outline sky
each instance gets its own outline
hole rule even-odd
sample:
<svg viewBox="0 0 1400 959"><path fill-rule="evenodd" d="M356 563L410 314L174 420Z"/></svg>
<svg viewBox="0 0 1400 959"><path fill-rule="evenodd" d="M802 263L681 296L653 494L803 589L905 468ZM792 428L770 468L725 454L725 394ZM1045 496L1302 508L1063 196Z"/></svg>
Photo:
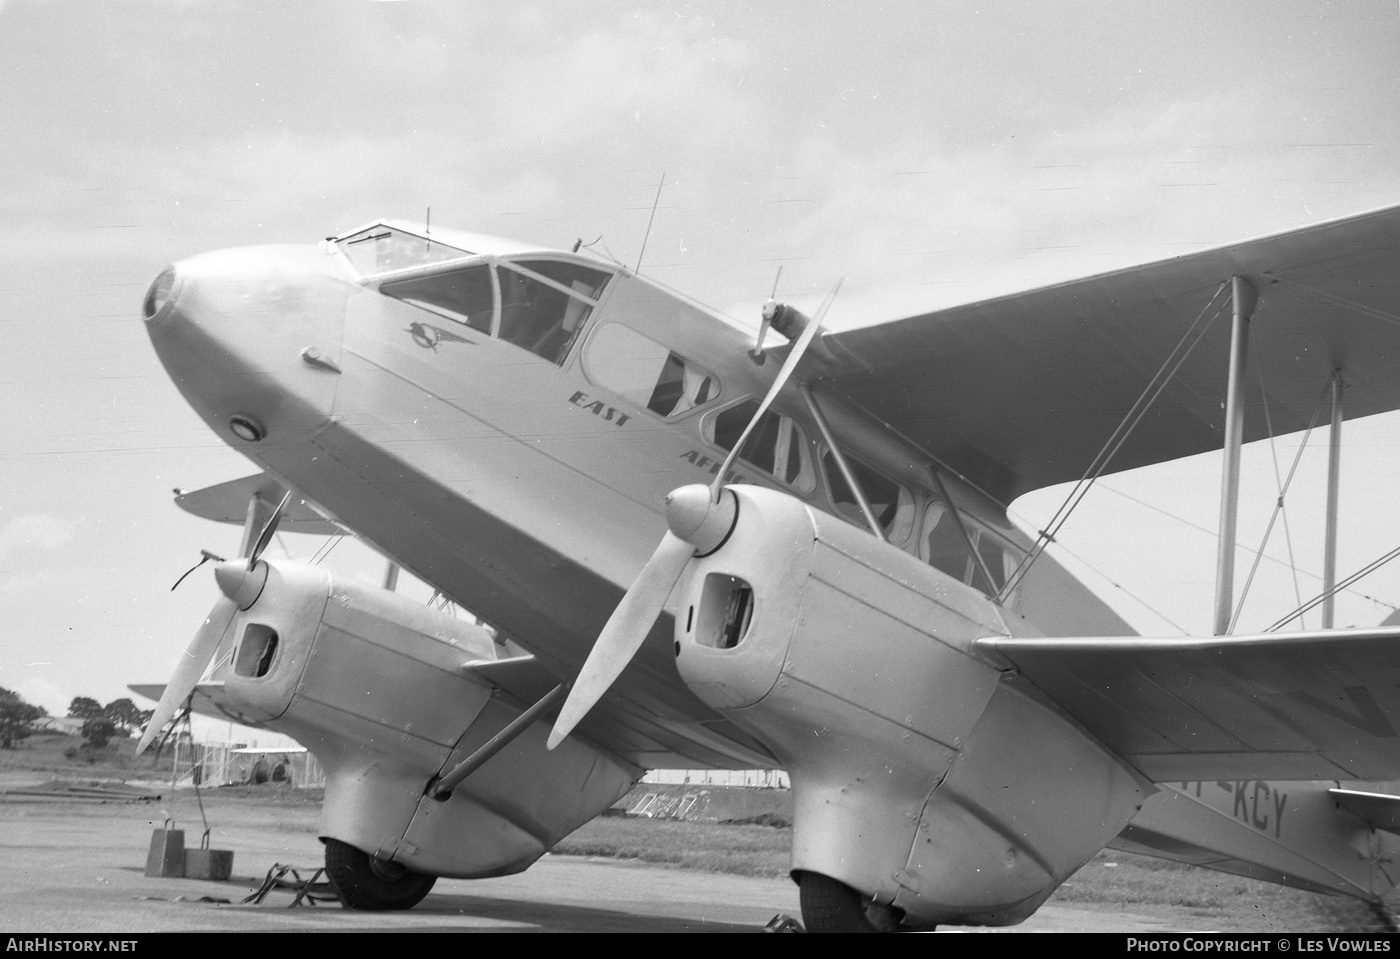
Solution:
<svg viewBox="0 0 1400 959"><path fill-rule="evenodd" d="M1400 203L1400 8L1395 0L1186 2L508 3L336 2L261 3L0 1L0 407L10 414L0 444L0 684L61 715L74 695L111 701L131 682L163 681L217 595L206 570L169 591L205 548L231 556L239 531L190 518L171 504L171 488L198 488L251 472L188 409L160 368L139 318L143 290L167 263L208 249L271 242L311 242L382 216L421 219L568 249L577 239L632 266L646 244L642 272L754 326L781 264L779 298L812 307L840 276L846 280L828 319L834 327L861 325ZM1146 635L1210 632L1220 460L1216 453L1103 479L1062 532L1054 553ZM1346 424L1339 569L1347 574L1400 544L1400 417ZM1318 590L1326 437L1319 432L1306 452L1288 499L1289 536L1301 572L1295 588L1279 528L1239 625L1257 631ZM1245 450L1240 544L1256 548L1277 496L1274 456L1286 474L1299 441L1293 437ZM1338 624L1372 625L1400 604L1400 562L1362 583L1339 603ZM326 560L337 571L377 582L380 562L348 543ZM1059 506L1064 489L1023 497L1012 515L1033 530ZM284 536L273 550L307 558L320 543Z"/></svg>

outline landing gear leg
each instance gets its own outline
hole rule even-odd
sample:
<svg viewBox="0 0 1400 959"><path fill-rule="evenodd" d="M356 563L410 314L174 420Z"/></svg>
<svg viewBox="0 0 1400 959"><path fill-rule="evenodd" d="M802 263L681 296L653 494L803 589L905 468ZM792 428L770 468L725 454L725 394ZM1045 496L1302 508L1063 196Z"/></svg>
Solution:
<svg viewBox="0 0 1400 959"><path fill-rule="evenodd" d="M361 910L406 910L419 903L433 887L437 877L413 872L400 864L375 858L348 844L335 839L326 839L326 870L328 878L346 908Z"/></svg>
<svg viewBox="0 0 1400 959"><path fill-rule="evenodd" d="M808 932L872 933L898 931L901 917L899 910L874 902L856 890L830 877L815 872L805 872L798 875L801 909L804 925Z"/></svg>

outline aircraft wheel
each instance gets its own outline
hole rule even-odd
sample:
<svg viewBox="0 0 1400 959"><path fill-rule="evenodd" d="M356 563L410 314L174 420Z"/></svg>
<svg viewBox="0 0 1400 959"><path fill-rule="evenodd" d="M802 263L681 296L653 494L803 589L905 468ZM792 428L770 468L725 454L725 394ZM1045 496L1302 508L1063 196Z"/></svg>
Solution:
<svg viewBox="0 0 1400 959"><path fill-rule="evenodd" d="M328 878L346 908L361 910L406 910L418 904L434 886L437 877L417 873L398 863L377 859L348 844L335 839L326 839L326 870Z"/></svg>
<svg viewBox="0 0 1400 959"><path fill-rule="evenodd" d="M900 920L899 911L870 900L854 889L830 877L812 872L803 872L798 877L801 910L805 929L809 932L870 933L898 931Z"/></svg>

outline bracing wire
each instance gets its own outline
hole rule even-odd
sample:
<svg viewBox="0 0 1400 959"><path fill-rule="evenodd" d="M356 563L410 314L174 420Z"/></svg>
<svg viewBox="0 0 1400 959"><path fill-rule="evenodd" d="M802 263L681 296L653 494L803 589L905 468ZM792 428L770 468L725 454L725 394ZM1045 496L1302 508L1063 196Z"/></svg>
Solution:
<svg viewBox="0 0 1400 959"><path fill-rule="evenodd" d="M1356 572L1331 588L1324 591L1305 604L1269 626L1264 632L1273 632L1310 610L1357 581L1385 565L1400 555L1399 546Z"/></svg>
<svg viewBox="0 0 1400 959"><path fill-rule="evenodd" d="M1226 634L1232 633L1240 616L1250 588L1262 559L1276 521L1284 509L1285 498L1324 405L1335 373L1328 378L1313 412L1286 479L1282 484L1272 513L1227 629ZM1273 441L1272 422L1268 412L1267 399L1265 399L1266 420L1272 449ZM1290 566L1294 571L1294 582L1297 589L1296 569L1290 547ZM1275 456L1276 483L1277 479L1277 464ZM1301 606L1302 601L1300 594L1298 601Z"/></svg>
<svg viewBox="0 0 1400 959"><path fill-rule="evenodd" d="M1163 516L1181 523L1212 538L1218 536L1218 531L1166 510L1161 507L1106 484L1102 484L1102 488L1107 491ZM1393 612L1397 609L1396 605L1361 591L1351 590L1352 594ZM1085 560L1085 565L1106 578L1112 578ZM1264 559L1280 565L1288 565L1280 560L1265 555ZM1320 580L1320 576L1300 569L1303 575ZM1254 552L1251 548L1243 545L1239 547L1246 552ZM1022 517L1022 521L1029 525L1033 525ZM1129 596L1137 597L1129 591Z"/></svg>
<svg viewBox="0 0 1400 959"><path fill-rule="evenodd" d="M312 565L317 565L324 561L325 559L345 537L345 533L333 535L318 549L309 562Z"/></svg>
<svg viewBox="0 0 1400 959"><path fill-rule="evenodd" d="M1148 610L1175 629L1184 636L1191 635L1190 631L1176 622L1164 613L1108 575L1097 569L1091 562L1060 542L1059 549L1086 567L1102 577L1114 587Z"/></svg>
<svg viewBox="0 0 1400 959"><path fill-rule="evenodd" d="M1035 544L1017 566L996 598L1000 602L1013 591L1058 532L1138 424L1226 306L1223 302L1212 315L1211 309L1230 283L1222 282L1200 313L1165 360L1113 433L1106 442L1044 529L1039 531Z"/></svg>
<svg viewBox="0 0 1400 959"><path fill-rule="evenodd" d="M1266 419L1266 426L1270 435L1270 448L1277 486L1280 491L1280 501L1285 493L1281 480L1275 439L1267 393L1263 381L1263 367L1256 362L1256 368L1259 375L1261 391L1264 401L1263 406ZM1281 512L1288 561L1295 592L1295 600L1300 606L1303 601L1298 566L1291 537L1291 528L1285 507ZM1301 446L1306 447L1306 436Z"/></svg>

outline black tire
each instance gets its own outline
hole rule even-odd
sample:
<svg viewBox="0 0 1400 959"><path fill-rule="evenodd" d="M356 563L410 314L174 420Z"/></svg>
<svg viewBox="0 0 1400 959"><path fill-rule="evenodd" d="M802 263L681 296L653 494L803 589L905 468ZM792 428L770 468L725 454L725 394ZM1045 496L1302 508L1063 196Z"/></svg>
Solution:
<svg viewBox="0 0 1400 959"><path fill-rule="evenodd" d="M812 872L804 872L797 876L804 927L807 932L870 933L893 931L898 927L898 920L888 907L875 906L858 891L830 877Z"/></svg>
<svg viewBox="0 0 1400 959"><path fill-rule="evenodd" d="M326 839L326 874L345 908L370 911L405 910L417 905L433 887L437 877L413 872L400 864L377 859L348 844L335 839Z"/></svg>

